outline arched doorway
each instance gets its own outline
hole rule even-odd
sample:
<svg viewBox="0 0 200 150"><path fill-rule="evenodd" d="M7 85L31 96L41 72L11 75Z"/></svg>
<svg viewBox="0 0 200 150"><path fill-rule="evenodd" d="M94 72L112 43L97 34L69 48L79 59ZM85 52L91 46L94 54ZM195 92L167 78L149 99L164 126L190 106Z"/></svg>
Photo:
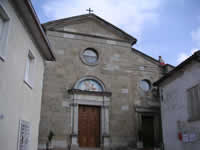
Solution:
<svg viewBox="0 0 200 150"><path fill-rule="evenodd" d="M84 77L77 81L73 89L68 90L69 94L71 94L72 100L71 108L72 126L72 147L76 146L79 147L98 147L102 146L105 147L109 147L110 143L109 138L109 110L111 93L110 92L106 92L103 82L95 77L87 76L89 77Z"/></svg>

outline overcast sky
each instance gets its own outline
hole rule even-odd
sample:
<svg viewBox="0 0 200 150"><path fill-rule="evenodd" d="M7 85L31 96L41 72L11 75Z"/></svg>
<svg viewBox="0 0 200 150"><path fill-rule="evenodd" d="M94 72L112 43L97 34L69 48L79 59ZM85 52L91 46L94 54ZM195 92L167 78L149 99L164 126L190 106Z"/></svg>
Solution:
<svg viewBox="0 0 200 150"><path fill-rule="evenodd" d="M85 9L92 8L95 14L101 17L107 21L115 25L128 33L138 39L137 45L132 46L139 50L157 59L160 54L167 63L174 65L178 64L189 56L195 51L200 48L200 0L41 0L32 0L32 2L41 22L42 23L53 20L68 17L79 15L87 13Z"/></svg>

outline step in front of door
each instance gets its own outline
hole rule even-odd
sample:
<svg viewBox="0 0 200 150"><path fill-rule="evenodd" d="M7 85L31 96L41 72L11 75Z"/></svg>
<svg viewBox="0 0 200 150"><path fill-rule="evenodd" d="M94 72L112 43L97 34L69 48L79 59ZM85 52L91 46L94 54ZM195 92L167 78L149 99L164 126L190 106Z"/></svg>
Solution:
<svg viewBox="0 0 200 150"><path fill-rule="evenodd" d="M79 148L79 150L101 150L101 148Z"/></svg>

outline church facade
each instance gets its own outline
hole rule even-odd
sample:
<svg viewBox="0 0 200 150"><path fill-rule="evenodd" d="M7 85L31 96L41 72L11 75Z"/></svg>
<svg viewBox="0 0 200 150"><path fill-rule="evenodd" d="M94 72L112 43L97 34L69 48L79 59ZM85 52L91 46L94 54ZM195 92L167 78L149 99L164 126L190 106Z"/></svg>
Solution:
<svg viewBox="0 0 200 150"><path fill-rule="evenodd" d="M153 87L152 83L160 78L163 74L163 68L158 61L131 47L136 43L136 39L103 19L93 14L88 14L49 22L43 25L49 40L56 56L57 62L46 62L46 67L44 79L44 84L42 100L41 116L39 138L39 149L45 149L48 136L51 130L55 135L52 142L53 149L77 149L87 147L91 147L108 149L133 148L153 148L161 144L160 115L160 107L159 98L156 87Z"/></svg>

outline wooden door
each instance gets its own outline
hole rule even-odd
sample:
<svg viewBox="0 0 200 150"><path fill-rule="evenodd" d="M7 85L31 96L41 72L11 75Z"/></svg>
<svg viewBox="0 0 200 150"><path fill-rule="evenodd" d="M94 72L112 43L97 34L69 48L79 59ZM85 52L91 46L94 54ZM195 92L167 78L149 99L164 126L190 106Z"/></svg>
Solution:
<svg viewBox="0 0 200 150"><path fill-rule="evenodd" d="M80 105L79 108L79 139L78 137L79 142L79 146L82 147L99 147L100 145L100 108L98 107L88 106L84 106Z"/></svg>
<svg viewBox="0 0 200 150"><path fill-rule="evenodd" d="M153 148L154 146L154 117L152 116L142 116L142 133L143 143L145 148Z"/></svg>

